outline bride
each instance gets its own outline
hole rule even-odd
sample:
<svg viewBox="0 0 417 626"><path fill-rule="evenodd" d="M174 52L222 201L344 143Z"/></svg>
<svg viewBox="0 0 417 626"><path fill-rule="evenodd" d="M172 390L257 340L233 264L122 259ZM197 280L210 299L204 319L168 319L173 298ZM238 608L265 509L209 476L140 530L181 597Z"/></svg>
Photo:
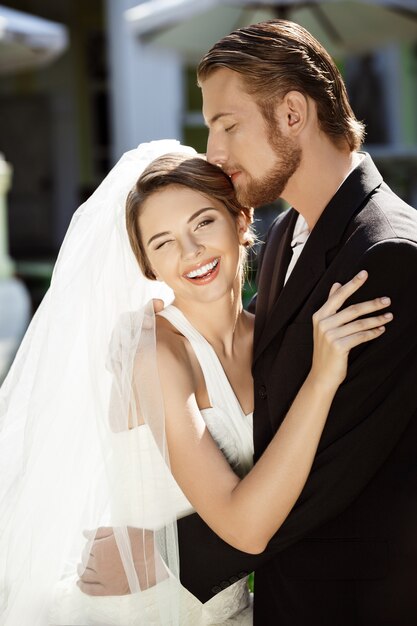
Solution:
<svg viewBox="0 0 417 626"><path fill-rule="evenodd" d="M379 299L339 310L367 278L364 272L345 285L334 284L327 301L313 318L314 352L311 370L275 438L252 470L252 383L250 375L253 317L241 307L241 290L246 247L252 243L251 210L238 204L229 179L216 167L174 141L148 143L125 155L89 200L76 212L58 258L50 289L32 323L0 395L0 574L1 626L166 624L251 624L251 612L245 579L236 582L203 605L180 585L175 520L196 510L224 541L245 552L261 552L291 510L307 478L334 394L345 376L349 349L380 336L392 316L376 313L388 304ZM112 569L119 582L118 595L105 596L97 581L95 566L100 539L93 544L95 532L87 529L111 526L118 552ZM155 317L150 299L160 297L173 302ZM89 539L78 567L86 535Z"/></svg>

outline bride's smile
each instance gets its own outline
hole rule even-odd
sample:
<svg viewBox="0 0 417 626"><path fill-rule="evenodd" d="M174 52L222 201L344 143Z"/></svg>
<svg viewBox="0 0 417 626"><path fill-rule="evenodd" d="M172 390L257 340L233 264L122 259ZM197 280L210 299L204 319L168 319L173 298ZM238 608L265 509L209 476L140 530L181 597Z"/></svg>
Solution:
<svg viewBox="0 0 417 626"><path fill-rule="evenodd" d="M208 283L213 281L218 275L220 268L220 258L217 258L209 262L203 264L199 264L192 270L188 272L183 275L186 279L192 281L196 285L204 285Z"/></svg>
<svg viewBox="0 0 417 626"><path fill-rule="evenodd" d="M155 192L146 199L139 217L139 227L147 256L157 278L165 282L173 289L177 301L199 299L206 303L215 301L240 288L241 274L241 249L242 237L247 228L245 219L241 216L232 216L223 203L189 188L170 185L162 190Z"/></svg>

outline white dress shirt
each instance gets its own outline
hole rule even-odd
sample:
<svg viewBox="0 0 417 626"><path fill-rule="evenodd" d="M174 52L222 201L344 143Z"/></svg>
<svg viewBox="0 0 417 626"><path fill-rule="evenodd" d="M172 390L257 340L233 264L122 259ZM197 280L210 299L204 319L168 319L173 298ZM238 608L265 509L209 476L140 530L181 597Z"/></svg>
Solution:
<svg viewBox="0 0 417 626"><path fill-rule="evenodd" d="M286 283L299 257L310 234L307 223L301 214L299 214L294 229L293 238L291 243L291 247L293 252L291 260L286 273L284 284ZM357 153L352 167L339 186L335 193L337 192L348 177L352 172L365 157L365 153Z"/></svg>
<svg viewBox="0 0 417 626"><path fill-rule="evenodd" d="M310 234L307 223L301 214L299 214L294 229L293 238L291 243L292 253L292 257L287 270L285 278L284 285L286 283L290 275L300 256L306 242Z"/></svg>

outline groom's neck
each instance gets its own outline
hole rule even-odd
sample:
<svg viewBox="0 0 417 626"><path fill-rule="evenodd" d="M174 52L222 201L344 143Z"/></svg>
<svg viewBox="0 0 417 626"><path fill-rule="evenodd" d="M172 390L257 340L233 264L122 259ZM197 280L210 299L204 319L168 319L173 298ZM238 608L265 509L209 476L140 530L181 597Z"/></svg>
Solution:
<svg viewBox="0 0 417 626"><path fill-rule="evenodd" d="M305 218L311 232L325 208L338 189L350 173L361 161L361 155L346 148L340 149L324 136L319 136L307 146L303 146L301 163L298 169L291 178L283 194L284 199Z"/></svg>

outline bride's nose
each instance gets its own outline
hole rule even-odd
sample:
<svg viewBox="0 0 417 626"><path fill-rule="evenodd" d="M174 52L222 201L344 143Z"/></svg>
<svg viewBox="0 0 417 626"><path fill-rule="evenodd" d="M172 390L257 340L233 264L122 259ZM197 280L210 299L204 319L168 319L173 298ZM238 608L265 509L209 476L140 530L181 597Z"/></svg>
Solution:
<svg viewBox="0 0 417 626"><path fill-rule="evenodd" d="M197 241L192 237L189 237L182 241L182 256L184 260L188 260L200 257L203 253L205 248L201 243Z"/></svg>

